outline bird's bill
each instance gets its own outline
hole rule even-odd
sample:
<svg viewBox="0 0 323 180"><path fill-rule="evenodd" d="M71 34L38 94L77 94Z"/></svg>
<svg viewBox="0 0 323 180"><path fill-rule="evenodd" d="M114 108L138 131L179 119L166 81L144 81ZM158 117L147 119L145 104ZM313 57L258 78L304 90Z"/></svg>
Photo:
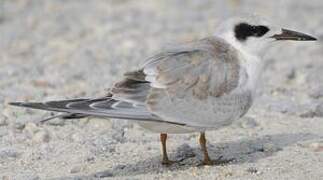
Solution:
<svg viewBox="0 0 323 180"><path fill-rule="evenodd" d="M275 39L278 40L285 40L302 41L316 41L317 39L309 35L299 32L286 29L282 29L282 33L280 34L276 34L270 37Z"/></svg>

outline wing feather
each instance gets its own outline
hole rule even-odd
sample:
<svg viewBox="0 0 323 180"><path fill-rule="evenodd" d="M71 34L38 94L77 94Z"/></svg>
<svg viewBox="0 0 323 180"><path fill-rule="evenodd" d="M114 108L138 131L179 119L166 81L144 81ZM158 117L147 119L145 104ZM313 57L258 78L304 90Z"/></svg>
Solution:
<svg viewBox="0 0 323 180"><path fill-rule="evenodd" d="M212 106L218 106L213 103L222 101L236 89L239 85L239 79L240 73L246 73L239 65L239 60L237 51L227 43L220 39L212 37L178 47L176 51L173 49L164 53L159 54L144 66L143 71L146 75L145 79L151 83L151 89L146 99L147 108L153 113L162 118L174 122L182 123L193 126L210 125L212 117L211 116L216 114L216 109L211 109ZM204 117L199 119L201 113ZM196 114L196 108L200 108ZM229 115L224 118L232 118Z"/></svg>
<svg viewBox="0 0 323 180"><path fill-rule="evenodd" d="M31 108L36 109L53 111L74 114L94 116L124 119L146 121L167 122L162 120L158 117L149 112L144 110L144 108L140 107L135 107L131 104L126 102L121 102L117 100L112 99L111 97L106 97L108 98L88 99L65 100L59 101L50 101L42 103L38 102L13 102L9 105Z"/></svg>

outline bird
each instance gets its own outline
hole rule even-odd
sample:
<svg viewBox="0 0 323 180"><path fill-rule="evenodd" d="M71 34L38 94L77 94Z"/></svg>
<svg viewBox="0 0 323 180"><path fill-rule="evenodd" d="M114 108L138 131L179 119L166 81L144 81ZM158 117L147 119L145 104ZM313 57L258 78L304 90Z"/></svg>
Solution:
<svg viewBox="0 0 323 180"><path fill-rule="evenodd" d="M110 118L134 121L144 128L156 133L160 134L162 154L161 162L165 165L170 165L174 163L167 155L166 144L168 134L191 133L200 133L199 142L204 157L201 163L205 165L214 165L226 162L220 159L214 160L210 158L207 149L205 131L216 130L228 126L246 114L252 105L255 98L257 85L264 67L263 57L269 47L283 41L289 40L294 41L313 41L318 40L307 34L283 28L272 24L258 16L248 16L246 17L234 17L224 21L215 30L213 34L203 38L166 47L150 56L142 66L133 71L126 72L121 81L116 82L105 96L97 98L84 98L39 102L10 102L9 105L63 113L58 116L64 119L89 117Z"/></svg>

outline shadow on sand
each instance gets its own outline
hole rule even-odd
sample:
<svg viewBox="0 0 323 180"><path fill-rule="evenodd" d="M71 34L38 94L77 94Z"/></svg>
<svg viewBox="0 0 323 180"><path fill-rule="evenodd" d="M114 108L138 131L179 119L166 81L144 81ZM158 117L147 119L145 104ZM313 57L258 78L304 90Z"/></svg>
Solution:
<svg viewBox="0 0 323 180"><path fill-rule="evenodd" d="M218 158L225 159L234 159L229 164L238 164L252 162L272 156L277 152L282 150L283 148L302 141L310 140L316 137L312 134L299 133L295 134L284 134L268 135L252 139L243 139L243 140L212 144L208 144L209 155L214 159ZM160 164L160 156L150 158L131 164L119 165L111 169L91 174L87 176L75 176L56 178L54 179L76 179L80 180L87 179L95 179L105 177L113 177L132 176L150 173L160 173L164 171L181 171L199 165L202 158L200 150L198 147L192 149L189 145L185 144L176 149L175 153L169 155L171 158L177 160L179 162L167 167Z"/></svg>

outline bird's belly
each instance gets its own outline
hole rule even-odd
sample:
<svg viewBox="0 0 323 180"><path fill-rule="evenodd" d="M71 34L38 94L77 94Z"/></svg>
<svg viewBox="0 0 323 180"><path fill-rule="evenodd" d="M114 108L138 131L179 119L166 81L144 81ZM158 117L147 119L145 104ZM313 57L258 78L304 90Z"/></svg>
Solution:
<svg viewBox="0 0 323 180"><path fill-rule="evenodd" d="M178 107L174 108L175 110L178 109L182 110L177 113L176 122L186 124L187 126L200 127L211 129L217 129L231 124L233 121L238 119L246 113L249 109L252 103L252 96L250 92L243 93L238 93L226 95L219 97L209 97L205 100L201 101L192 99L192 101L188 100L185 102L181 108L181 103L178 103ZM186 107L194 107L187 110L183 109ZM190 102L190 105L186 104Z"/></svg>
<svg viewBox="0 0 323 180"><path fill-rule="evenodd" d="M166 123L152 122L147 122L139 121L141 122L137 122L140 126L152 132L158 133L162 133L179 134L188 133L204 131L197 128L185 126L173 124Z"/></svg>
<svg viewBox="0 0 323 180"><path fill-rule="evenodd" d="M178 102L175 107L170 110L174 111L169 113L173 115L169 118L163 117L166 121L185 124L184 126L172 124L151 122L140 122L141 126L154 132L175 133L179 133L200 132L202 131L218 129L222 127L230 125L233 121L238 119L242 116L248 111L251 106L252 102L252 96L251 92L246 92L242 93L239 93L221 96L222 97L210 97L205 101L191 101L187 100L182 103ZM194 107L194 109L186 109L186 107Z"/></svg>
<svg viewBox="0 0 323 180"><path fill-rule="evenodd" d="M243 116L248 111L252 104L252 94L248 92L243 93L239 94L234 94L221 97L215 100L210 102L210 105L208 109L211 113L211 117L206 117L208 116L204 117L210 119L205 119L205 122L208 123L211 129L218 128L229 125L235 120L236 120Z"/></svg>

